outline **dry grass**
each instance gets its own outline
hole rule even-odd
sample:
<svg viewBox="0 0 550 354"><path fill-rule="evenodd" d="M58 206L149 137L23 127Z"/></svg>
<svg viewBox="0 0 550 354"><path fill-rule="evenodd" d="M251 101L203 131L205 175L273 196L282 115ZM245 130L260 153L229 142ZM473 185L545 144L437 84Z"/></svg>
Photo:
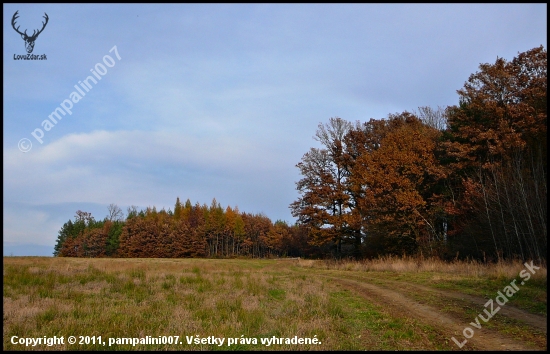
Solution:
<svg viewBox="0 0 550 354"><path fill-rule="evenodd" d="M278 345L267 348L276 350L305 349L332 350L348 342L337 333L343 319L331 312L331 300L323 279L308 278L294 274L286 262L254 260L158 259L89 259L22 257L4 257L4 350L24 349L10 342L12 336L31 337L80 335L110 337L180 336L183 345L139 345L135 347L124 345L115 346L110 349L201 350L217 349L216 345L188 345L184 336L252 338L279 337L318 337L322 345ZM93 344L78 346L65 344L49 347L42 345L32 349L70 350L75 349L104 349L108 347ZM229 349L267 349L262 345L234 345Z"/></svg>
<svg viewBox="0 0 550 354"><path fill-rule="evenodd" d="M524 264L519 261L502 261L492 264L485 264L475 261L464 261L456 260L451 262L447 262L434 258L410 257L402 257L389 256L371 260L353 261L348 260L340 261L330 260L326 261L312 260L298 260L298 265L302 267L340 270L361 271L408 273L424 273L426 272L437 273L444 277L446 274L480 278L513 278L518 276L519 272L525 268ZM530 278L539 280L547 278L547 269L545 265L540 265L535 262L533 264L541 268Z"/></svg>
<svg viewBox="0 0 550 354"><path fill-rule="evenodd" d="M445 262L438 259L417 257L393 257L389 256L377 259L359 261L343 260L339 261L331 260L298 260L297 265L302 268L333 272L349 272L351 276L361 274L366 280L383 282L387 280L410 282L421 284L436 288L450 290L477 296L487 299L494 297L497 291L502 289L514 280L522 284L521 291L513 297L510 303L519 308L538 315L547 316L547 267L533 262L533 265L539 267L530 277L528 281L523 282L520 272L526 271L525 262L515 261L503 261L492 264L485 264L474 261L461 261Z"/></svg>
<svg viewBox="0 0 550 354"><path fill-rule="evenodd" d="M226 349L249 350L353 350L453 349L453 345L435 339L445 336L436 329L401 317L342 288L335 282L321 275L336 270L338 274L348 271L370 276L423 277L430 280L439 277L449 284L448 279L458 273L480 277L517 275L520 263L485 266L480 264L455 262L448 264L434 260L388 258L361 262L331 262L295 259L284 260L140 259L94 259L72 258L4 257L3 318L4 350L25 349L52 350L97 350L105 349L128 350L201 350ZM183 345L116 345L110 348L98 344L25 347L10 343L11 336L27 337L62 336L66 338L71 335L102 336L104 340L117 337L179 336ZM237 345L220 347L208 344L186 344L185 335L202 337L235 338L270 338L317 337L322 345ZM545 267L536 273L537 277L547 276ZM540 298L547 293L545 288L535 293ZM546 300L536 300L546 308ZM491 290L502 288L490 283ZM529 295L527 288L521 292Z"/></svg>

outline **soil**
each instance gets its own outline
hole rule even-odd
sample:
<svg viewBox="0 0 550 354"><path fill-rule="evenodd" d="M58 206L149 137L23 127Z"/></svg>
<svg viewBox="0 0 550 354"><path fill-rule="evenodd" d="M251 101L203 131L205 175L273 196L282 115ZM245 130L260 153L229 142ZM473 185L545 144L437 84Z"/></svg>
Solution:
<svg viewBox="0 0 550 354"><path fill-rule="evenodd" d="M456 299L466 301L478 306L483 316L488 317L482 312L488 299L452 291L436 289L421 285L401 281L383 280L384 286L372 283L365 278L350 276L343 277L327 274L322 276L330 278L332 284L338 284L347 289L374 303L382 306L395 316L412 318L437 328L440 333L448 334L447 341L453 345L452 337L462 344L466 339L462 333L467 326L475 332L462 347L463 350L542 350L547 346L544 342L544 347L529 345L524 341L517 340L510 335L503 334L491 328L486 327L484 322L480 320L481 329L479 329L469 324L475 321L474 317L469 323L462 319L454 318L452 314L446 313L429 305L421 303L413 299L413 295L422 293L435 295L450 299ZM509 305L500 306L500 311L494 316L504 316L518 320L531 326L539 332L547 333L547 320L544 316L535 315ZM467 336L472 332L466 332ZM460 349L457 344L456 349Z"/></svg>

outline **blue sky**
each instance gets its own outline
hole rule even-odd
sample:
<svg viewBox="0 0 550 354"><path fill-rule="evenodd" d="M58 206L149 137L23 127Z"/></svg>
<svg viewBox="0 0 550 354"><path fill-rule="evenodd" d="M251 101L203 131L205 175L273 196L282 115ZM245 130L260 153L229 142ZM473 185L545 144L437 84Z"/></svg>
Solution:
<svg viewBox="0 0 550 354"><path fill-rule="evenodd" d="M306 151L319 144L312 139L318 124L337 116L350 121L386 118L388 114L414 110L421 106L442 107L459 103L457 91L481 63L494 62L497 56L510 60L519 53L547 43L547 4L408 5L370 4L351 5L259 4L255 5L159 4L133 5L90 4L4 4L3 41L3 237L4 255L51 255L59 229L79 209L91 212L96 219L104 219L108 205L173 208L176 198L209 204L214 196L222 206L238 206L241 211L265 214L273 220L282 219L294 224L288 205L299 197L294 185L300 178L296 165ZM47 55L47 60L15 60L16 56L26 54L24 40L11 28L12 15L18 10L20 31L40 29L46 12L50 20L36 40L32 55ZM88 90L63 118L45 130L43 123L62 103L68 108L73 90L97 69L102 72Z"/></svg>

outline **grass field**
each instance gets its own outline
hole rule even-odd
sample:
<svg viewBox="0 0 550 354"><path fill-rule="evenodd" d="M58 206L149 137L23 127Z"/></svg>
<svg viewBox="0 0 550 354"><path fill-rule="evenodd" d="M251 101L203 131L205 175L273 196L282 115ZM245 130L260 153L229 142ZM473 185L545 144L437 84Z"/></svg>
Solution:
<svg viewBox="0 0 550 354"><path fill-rule="evenodd" d="M332 262L305 260L122 259L49 258L34 257L4 257L3 318L3 350L412 350L544 350L547 346L547 276L545 267L538 268L521 286L519 274L526 267L519 262L488 266L457 262L449 264L431 260L389 258L365 262ZM515 278L519 288L487 323L477 315L488 317L483 311L488 300L493 299ZM13 343L26 338L55 337L64 337L64 344L27 346ZM177 344L140 344L108 343L117 338L144 338L148 335L161 343L177 340ZM75 336L77 344L68 344L68 336ZM451 337L461 343L467 340L460 349ZM223 344L212 342L212 338L223 339Z"/></svg>

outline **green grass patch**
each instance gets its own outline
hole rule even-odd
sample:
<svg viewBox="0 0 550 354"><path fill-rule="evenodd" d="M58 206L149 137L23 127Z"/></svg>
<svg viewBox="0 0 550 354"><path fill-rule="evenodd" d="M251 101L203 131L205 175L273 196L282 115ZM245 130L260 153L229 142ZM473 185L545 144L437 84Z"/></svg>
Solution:
<svg viewBox="0 0 550 354"><path fill-rule="evenodd" d="M334 271L297 267L290 262L268 260L142 259L75 259L69 258L9 257L4 259L4 350L19 350L23 348L10 342L11 336L28 337L83 335L109 337L133 337L179 335L183 345L115 345L111 347L90 343L77 346L79 350L376 350L454 350L454 344L437 330L437 325L422 323L372 303L358 291L346 289L337 282L319 276L328 273L334 276L352 276L384 286L391 286L384 279L428 284L435 273L404 277L395 273L350 271ZM258 338L258 345L236 343L230 347L211 344L186 344L185 336L237 338ZM544 302L537 311L545 309L546 302L540 299L547 291L534 280L522 286L516 301L534 304ZM444 279L446 285L460 289L477 285L479 293L497 285L494 291L502 289L503 279L490 279L485 288L466 279ZM313 345L274 344L267 347L259 343L261 338L295 338L316 338L323 344ZM517 337L526 331L516 322L495 321L491 328L506 335ZM452 306L445 304L437 297L419 293L415 301L426 303L452 315ZM481 311L476 306L464 307L458 302L463 318L471 321ZM525 340L535 342L534 349L546 348L546 334L535 334ZM33 350L74 350L76 346L66 345L48 347L40 344ZM519 297L522 292L537 299L529 300Z"/></svg>
<svg viewBox="0 0 550 354"><path fill-rule="evenodd" d="M285 290L281 289L269 289L268 292L269 297L276 300L283 300L285 297Z"/></svg>

